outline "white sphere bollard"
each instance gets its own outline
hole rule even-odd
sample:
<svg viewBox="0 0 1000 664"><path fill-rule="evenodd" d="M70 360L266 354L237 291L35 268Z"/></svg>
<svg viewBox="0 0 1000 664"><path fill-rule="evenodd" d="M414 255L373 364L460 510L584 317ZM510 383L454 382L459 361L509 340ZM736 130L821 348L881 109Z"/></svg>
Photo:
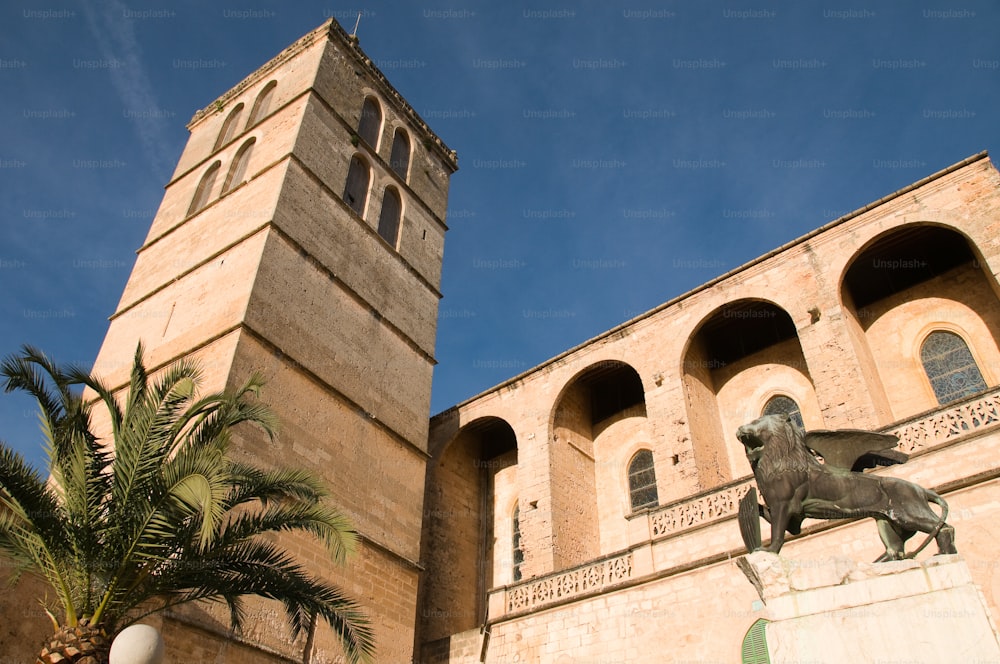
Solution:
<svg viewBox="0 0 1000 664"><path fill-rule="evenodd" d="M109 659L109 664L161 664L164 656L164 643L159 633L154 627L143 624L135 624L124 629L117 635L112 644Z"/></svg>

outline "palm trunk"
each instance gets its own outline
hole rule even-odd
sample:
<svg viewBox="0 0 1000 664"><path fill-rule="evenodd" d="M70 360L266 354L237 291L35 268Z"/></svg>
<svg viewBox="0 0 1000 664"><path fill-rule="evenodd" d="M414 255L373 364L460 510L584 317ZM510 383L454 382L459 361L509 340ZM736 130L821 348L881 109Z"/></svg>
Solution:
<svg viewBox="0 0 1000 664"><path fill-rule="evenodd" d="M101 624L91 626L87 620L83 619L74 627L61 627L46 642L37 659L35 664L107 664L110 650L110 640Z"/></svg>

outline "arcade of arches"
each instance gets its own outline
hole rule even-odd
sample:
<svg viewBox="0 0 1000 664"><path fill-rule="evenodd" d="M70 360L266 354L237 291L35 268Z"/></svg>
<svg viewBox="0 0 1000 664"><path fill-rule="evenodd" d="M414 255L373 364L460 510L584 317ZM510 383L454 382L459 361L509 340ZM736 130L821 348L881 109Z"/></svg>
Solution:
<svg viewBox="0 0 1000 664"><path fill-rule="evenodd" d="M423 565L436 585L424 595L422 641L428 642L484 624L486 591L608 557L651 537L635 530L636 516L750 475L743 451L733 433L740 424L772 411L787 414L806 428L881 428L989 390L1000 384L1000 299L995 273L983 255L987 238L933 214L912 222L878 226L875 211L854 225L855 244L845 253L837 226L786 248L783 256L766 257L739 274L697 290L432 419Z"/></svg>

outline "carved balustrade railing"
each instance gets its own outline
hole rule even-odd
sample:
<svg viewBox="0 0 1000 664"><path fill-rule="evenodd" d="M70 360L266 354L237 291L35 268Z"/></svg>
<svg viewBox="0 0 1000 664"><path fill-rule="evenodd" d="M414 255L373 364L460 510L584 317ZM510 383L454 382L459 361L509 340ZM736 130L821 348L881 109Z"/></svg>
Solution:
<svg viewBox="0 0 1000 664"><path fill-rule="evenodd" d="M1000 389L996 389L928 413L923 414L909 420L886 427L882 431L896 435L900 439L899 450L911 454L959 438L976 431L1000 425Z"/></svg>
<svg viewBox="0 0 1000 664"><path fill-rule="evenodd" d="M737 481L667 505L649 513L650 533L655 538L711 523L737 513L739 501L751 488L751 478L744 478Z"/></svg>
<svg viewBox="0 0 1000 664"><path fill-rule="evenodd" d="M632 552L589 564L570 570L530 580L506 590L506 613L512 613L532 610L572 598L589 595L628 581L632 578L633 568Z"/></svg>

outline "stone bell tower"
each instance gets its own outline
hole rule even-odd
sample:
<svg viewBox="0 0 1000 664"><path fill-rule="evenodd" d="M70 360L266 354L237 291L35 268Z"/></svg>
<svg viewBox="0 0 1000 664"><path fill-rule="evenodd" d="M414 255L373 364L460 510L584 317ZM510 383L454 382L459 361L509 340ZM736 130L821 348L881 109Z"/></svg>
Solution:
<svg viewBox="0 0 1000 664"><path fill-rule="evenodd" d="M161 368L182 357L195 357L204 369L204 390L215 390L241 383L252 370L262 372L268 381L262 397L281 419L277 442L247 430L233 447L260 464L308 467L321 474L361 535L359 550L345 569L330 567L320 547L305 539L284 544L314 571L335 581L363 604L375 627L379 661L411 661L414 632L431 385L449 177L458 168L455 156L333 19L310 32L195 115L189 124L190 136L110 324L93 371L115 387L125 387L135 344L142 339L150 368ZM197 606L164 622L164 640L189 660L240 661L303 660L305 648L314 661L332 661L338 649L322 626L308 643L288 644L280 607L262 604L242 638L227 641L225 616Z"/></svg>

